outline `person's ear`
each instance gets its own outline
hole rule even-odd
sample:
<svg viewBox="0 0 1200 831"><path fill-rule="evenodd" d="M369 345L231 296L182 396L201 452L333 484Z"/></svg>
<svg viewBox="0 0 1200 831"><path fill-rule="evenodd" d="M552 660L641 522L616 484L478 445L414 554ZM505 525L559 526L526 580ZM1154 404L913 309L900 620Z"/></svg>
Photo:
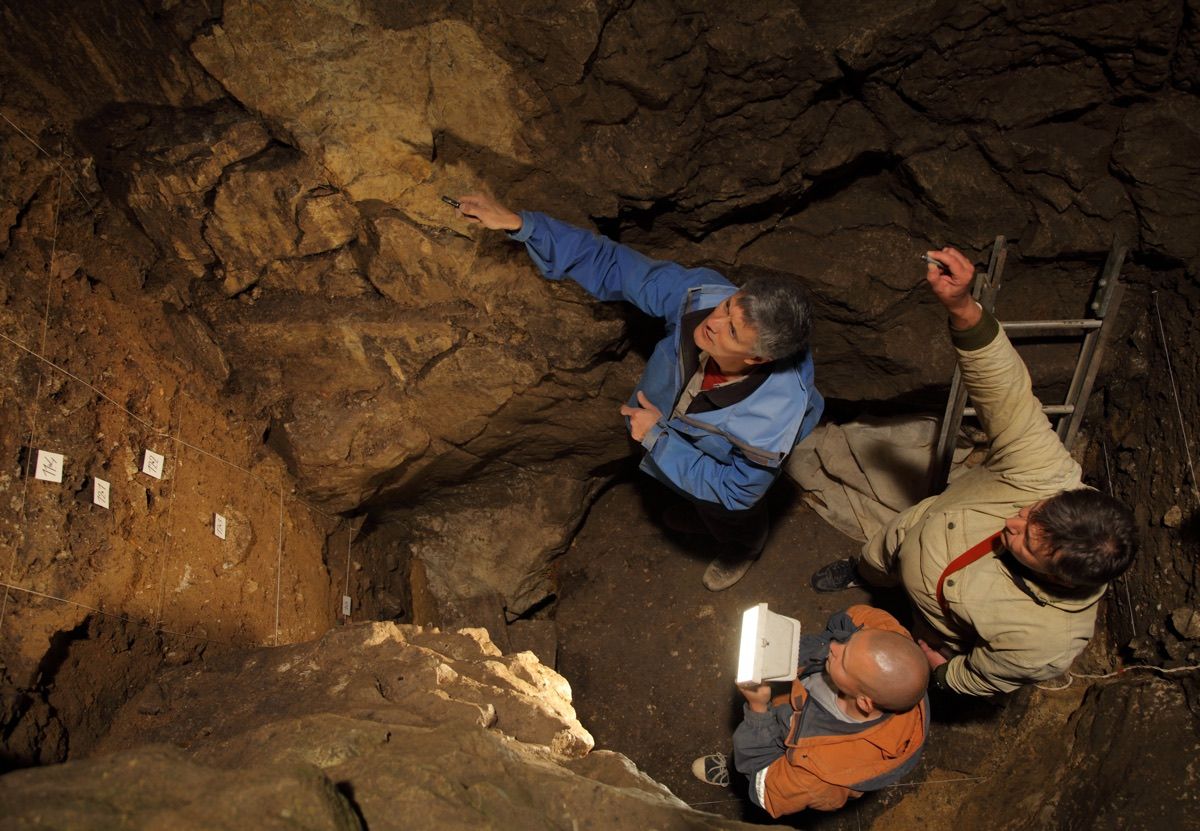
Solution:
<svg viewBox="0 0 1200 831"><path fill-rule="evenodd" d="M864 715L869 714L875 710L875 706L873 700L870 696L861 693L854 697L856 705Z"/></svg>

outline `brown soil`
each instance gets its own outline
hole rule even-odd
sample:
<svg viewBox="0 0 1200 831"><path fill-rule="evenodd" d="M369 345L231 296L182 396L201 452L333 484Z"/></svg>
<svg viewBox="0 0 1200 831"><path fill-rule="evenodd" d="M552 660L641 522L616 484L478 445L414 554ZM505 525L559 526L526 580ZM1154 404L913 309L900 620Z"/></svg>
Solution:
<svg viewBox="0 0 1200 831"><path fill-rule="evenodd" d="M640 475L635 481L618 483L599 499L560 566L561 593L556 618L560 638L558 670L570 680L580 721L595 735L597 747L619 751L693 807L728 818L767 823L773 820L746 800L743 779L725 790L697 781L689 770L694 757L715 752L730 753L732 733L741 719L741 698L733 686L741 611L765 600L773 611L800 619L804 631L819 631L830 614L855 603L871 602L907 619L903 599L892 592L872 596L859 588L835 594L819 594L810 587L810 574L823 563L855 553L858 544L838 533L801 503L795 488L782 480L772 492L772 534L762 558L738 585L717 594L704 589L700 578L712 553L705 538L675 535L655 522L663 507L676 497ZM980 738L993 733L1004 709L985 703L935 708L938 736L910 781L968 776L981 759ZM812 828L857 830L916 788L908 785L870 794L835 813L804 812L783 821Z"/></svg>

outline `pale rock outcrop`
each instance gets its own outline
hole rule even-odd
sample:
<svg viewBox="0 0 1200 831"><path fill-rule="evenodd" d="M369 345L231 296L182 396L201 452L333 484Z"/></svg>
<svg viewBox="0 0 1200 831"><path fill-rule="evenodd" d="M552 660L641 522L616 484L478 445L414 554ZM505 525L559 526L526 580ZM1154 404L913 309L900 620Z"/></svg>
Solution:
<svg viewBox="0 0 1200 831"><path fill-rule="evenodd" d="M518 160L527 160L529 151L522 126L534 109L526 93L513 82L511 67L487 47L473 28L452 18L396 30L380 25L368 4L226 2L221 23L192 43L193 55L241 102L282 128L300 149L326 168L352 200L423 201L428 207L423 217L431 220L439 215L438 193L458 185L434 161L438 136L444 132ZM286 42L275 36L281 29L290 33Z"/></svg>
<svg viewBox="0 0 1200 831"><path fill-rule="evenodd" d="M549 827L704 829L751 827L693 811L619 754L594 750L591 736L575 718L569 684L528 652L502 655L480 629L443 632L436 629L379 623L332 630L317 642L231 653L165 672L118 714L108 735L89 759L0 778L0 806L9 827L135 828L185 824L214 829L267 828L412 829Z"/></svg>

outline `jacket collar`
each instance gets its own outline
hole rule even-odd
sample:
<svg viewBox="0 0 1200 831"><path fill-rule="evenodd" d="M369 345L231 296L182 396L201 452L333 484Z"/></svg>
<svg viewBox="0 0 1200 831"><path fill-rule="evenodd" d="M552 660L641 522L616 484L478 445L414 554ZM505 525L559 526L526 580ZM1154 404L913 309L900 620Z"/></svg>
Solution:
<svg viewBox="0 0 1200 831"><path fill-rule="evenodd" d="M747 398L765 382L771 371L772 363L757 364L737 382L715 388L708 391L698 393L688 409L688 414L706 412L731 406ZM680 323L680 350L682 359L683 379L685 385L699 367L700 351L690 333L711 311L711 309L701 309L685 314Z"/></svg>
<svg viewBox="0 0 1200 831"><path fill-rule="evenodd" d="M1007 550L1002 550L996 555L999 561L1018 589L1029 597L1039 606L1050 606L1066 611L1074 612L1082 611L1096 604L1103 595L1107 587L1102 586L1094 590L1073 591L1040 581L1037 574L1020 563Z"/></svg>

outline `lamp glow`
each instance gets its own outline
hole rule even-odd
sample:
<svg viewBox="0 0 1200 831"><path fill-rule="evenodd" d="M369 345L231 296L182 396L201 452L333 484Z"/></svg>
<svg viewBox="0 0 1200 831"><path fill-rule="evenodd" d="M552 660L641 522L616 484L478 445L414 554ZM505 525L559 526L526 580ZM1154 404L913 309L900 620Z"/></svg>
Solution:
<svg viewBox="0 0 1200 831"><path fill-rule="evenodd" d="M760 604L746 610L743 615L737 673L736 677L738 684L751 680L754 675L758 622L760 607L765 608L766 604Z"/></svg>
<svg viewBox="0 0 1200 831"><path fill-rule="evenodd" d="M760 603L743 612L743 618L736 680L738 684L795 679L797 670L801 626L798 620L768 611L767 603Z"/></svg>

